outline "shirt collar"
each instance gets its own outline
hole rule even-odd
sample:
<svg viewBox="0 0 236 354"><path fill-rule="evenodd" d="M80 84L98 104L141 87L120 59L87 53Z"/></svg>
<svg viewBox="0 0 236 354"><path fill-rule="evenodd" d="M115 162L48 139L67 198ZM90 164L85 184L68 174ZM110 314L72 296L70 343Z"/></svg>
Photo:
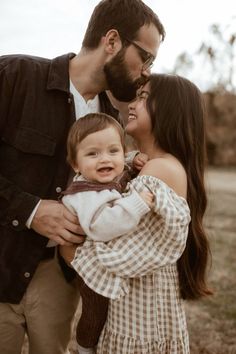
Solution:
<svg viewBox="0 0 236 354"><path fill-rule="evenodd" d="M69 61L77 54L71 53L69 53L52 59L49 70L47 85L47 89L50 90L56 89L59 90L69 93Z"/></svg>

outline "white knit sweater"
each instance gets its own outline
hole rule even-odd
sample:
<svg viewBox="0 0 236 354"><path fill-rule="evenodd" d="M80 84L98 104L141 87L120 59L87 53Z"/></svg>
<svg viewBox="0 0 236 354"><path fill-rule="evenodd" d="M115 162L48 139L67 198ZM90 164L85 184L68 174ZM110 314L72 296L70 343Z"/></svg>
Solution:
<svg viewBox="0 0 236 354"><path fill-rule="evenodd" d="M139 224L140 218L150 211L150 207L146 204L133 187L127 194L120 194L117 190L87 191L79 192L71 195L67 195L62 198L63 204L72 212L77 215L81 226L88 237L95 241L99 241L106 242L127 233L131 232ZM85 181L82 176L76 176L75 181Z"/></svg>

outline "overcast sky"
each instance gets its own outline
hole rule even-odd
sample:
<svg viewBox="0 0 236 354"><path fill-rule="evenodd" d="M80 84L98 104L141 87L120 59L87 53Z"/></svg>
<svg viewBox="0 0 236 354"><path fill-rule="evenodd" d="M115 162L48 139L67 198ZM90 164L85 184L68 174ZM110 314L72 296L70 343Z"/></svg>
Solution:
<svg viewBox="0 0 236 354"><path fill-rule="evenodd" d="M72 51L76 53L79 51L88 20L94 8L99 1L95 0L0 0L0 55L15 53L23 53L47 57L51 58L64 53ZM230 27L236 18L236 7L235 0L144 0L158 15L165 27L167 34L166 38L160 49L158 57L152 71L169 71L173 66L176 58L181 52L185 51L192 54L197 50L201 43L209 37L209 27L214 23L220 24L224 27ZM206 75L202 78L199 72L194 79L200 87L205 85L211 78Z"/></svg>

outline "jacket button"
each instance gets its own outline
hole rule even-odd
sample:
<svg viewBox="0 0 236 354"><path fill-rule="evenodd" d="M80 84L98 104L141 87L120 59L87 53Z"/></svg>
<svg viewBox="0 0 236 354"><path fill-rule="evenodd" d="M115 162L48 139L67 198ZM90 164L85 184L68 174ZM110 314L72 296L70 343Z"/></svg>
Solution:
<svg viewBox="0 0 236 354"><path fill-rule="evenodd" d="M30 277L30 273L29 272L25 272L24 275L25 278L29 278Z"/></svg>
<svg viewBox="0 0 236 354"><path fill-rule="evenodd" d="M56 191L57 193L61 193L62 189L61 187L56 187Z"/></svg>
<svg viewBox="0 0 236 354"><path fill-rule="evenodd" d="M12 225L16 227L17 226L19 225L19 221L15 219L15 220L12 221Z"/></svg>

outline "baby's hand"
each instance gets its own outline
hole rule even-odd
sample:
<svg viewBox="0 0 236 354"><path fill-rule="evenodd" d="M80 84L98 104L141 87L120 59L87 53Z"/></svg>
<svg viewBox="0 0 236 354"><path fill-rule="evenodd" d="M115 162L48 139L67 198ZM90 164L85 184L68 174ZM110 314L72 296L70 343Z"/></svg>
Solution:
<svg viewBox="0 0 236 354"><path fill-rule="evenodd" d="M134 157L133 161L133 165L137 170L141 170L144 165L145 165L148 160L148 155L147 155L143 153L139 153Z"/></svg>
<svg viewBox="0 0 236 354"><path fill-rule="evenodd" d="M154 198L153 194L147 191L143 191L139 193L140 197L145 201L147 205L151 208L153 204L153 200Z"/></svg>

